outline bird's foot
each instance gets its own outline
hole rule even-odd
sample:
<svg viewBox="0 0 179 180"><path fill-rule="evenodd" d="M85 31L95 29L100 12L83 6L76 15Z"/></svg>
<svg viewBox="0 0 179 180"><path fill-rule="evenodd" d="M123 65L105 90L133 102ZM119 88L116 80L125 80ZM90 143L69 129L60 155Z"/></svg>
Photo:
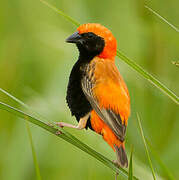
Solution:
<svg viewBox="0 0 179 180"><path fill-rule="evenodd" d="M120 165L118 161L116 160L112 160L113 163L118 167L120 167Z"/></svg>
<svg viewBox="0 0 179 180"><path fill-rule="evenodd" d="M60 127L62 128L66 125L63 125L66 123L62 122L56 122L55 124Z"/></svg>
<svg viewBox="0 0 179 180"><path fill-rule="evenodd" d="M67 127L77 129L79 129L79 127L68 123L62 122L56 122L55 124L60 127L63 128L63 127Z"/></svg>
<svg viewBox="0 0 179 180"><path fill-rule="evenodd" d="M61 131L58 131L54 134L59 135L63 134L62 133Z"/></svg>
<svg viewBox="0 0 179 180"><path fill-rule="evenodd" d="M61 135L62 133L62 132L58 130L55 134L57 135ZM54 124L52 123L47 123L48 126L53 127L54 127Z"/></svg>

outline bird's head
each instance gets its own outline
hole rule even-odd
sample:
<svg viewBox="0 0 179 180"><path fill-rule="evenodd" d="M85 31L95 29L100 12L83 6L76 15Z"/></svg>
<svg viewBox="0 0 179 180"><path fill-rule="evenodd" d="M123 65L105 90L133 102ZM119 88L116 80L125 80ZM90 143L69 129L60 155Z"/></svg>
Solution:
<svg viewBox="0 0 179 180"><path fill-rule="evenodd" d="M89 24L84 24L79 26L77 29L77 31L68 38L67 38L66 42L71 43L75 43L77 46L80 52L81 53L91 55L92 57L97 56L101 58L114 60L115 56L116 56L117 44L116 40L112 34L110 30L109 30L105 27L99 24L93 23L87 23Z"/></svg>

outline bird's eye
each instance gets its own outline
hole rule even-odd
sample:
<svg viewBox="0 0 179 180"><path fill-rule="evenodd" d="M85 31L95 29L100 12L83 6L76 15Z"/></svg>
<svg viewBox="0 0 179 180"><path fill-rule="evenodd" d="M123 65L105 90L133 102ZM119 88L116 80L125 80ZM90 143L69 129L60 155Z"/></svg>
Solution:
<svg viewBox="0 0 179 180"><path fill-rule="evenodd" d="M95 35L91 32L87 32L89 33L85 33L81 34L81 36L88 39L92 39L94 36Z"/></svg>
<svg viewBox="0 0 179 180"><path fill-rule="evenodd" d="M95 36L91 33L89 33L88 36L88 38L93 38Z"/></svg>

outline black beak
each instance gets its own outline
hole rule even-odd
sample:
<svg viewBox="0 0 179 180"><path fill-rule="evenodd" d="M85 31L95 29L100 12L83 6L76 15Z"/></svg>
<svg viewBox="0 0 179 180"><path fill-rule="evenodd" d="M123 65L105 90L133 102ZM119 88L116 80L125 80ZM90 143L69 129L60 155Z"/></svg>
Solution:
<svg viewBox="0 0 179 180"><path fill-rule="evenodd" d="M80 34L77 32L74 33L69 37L66 39L66 42L69 43L77 43L81 42L82 38Z"/></svg>

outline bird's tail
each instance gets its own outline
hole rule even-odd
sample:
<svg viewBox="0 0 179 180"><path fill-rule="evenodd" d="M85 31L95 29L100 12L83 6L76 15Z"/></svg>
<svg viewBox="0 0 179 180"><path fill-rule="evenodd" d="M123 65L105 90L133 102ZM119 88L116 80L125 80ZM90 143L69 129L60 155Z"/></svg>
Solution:
<svg viewBox="0 0 179 180"><path fill-rule="evenodd" d="M117 164L122 167L126 167L127 168L128 167L128 163L127 154L126 154L124 145L123 142L120 146L114 145L115 151L116 149L117 160Z"/></svg>

